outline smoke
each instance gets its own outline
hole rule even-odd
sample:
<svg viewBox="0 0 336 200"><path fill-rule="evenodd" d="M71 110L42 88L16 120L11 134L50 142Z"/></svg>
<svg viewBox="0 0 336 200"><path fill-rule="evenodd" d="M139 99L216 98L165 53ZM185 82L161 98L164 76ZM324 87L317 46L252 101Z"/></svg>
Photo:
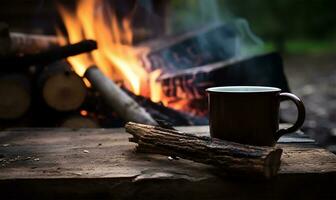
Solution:
<svg viewBox="0 0 336 200"><path fill-rule="evenodd" d="M218 4L217 0L208 0L206 1L198 0L198 2L200 10L201 17L204 22L208 22L209 21L213 23L219 23L220 21L220 17L218 8Z"/></svg>
<svg viewBox="0 0 336 200"><path fill-rule="evenodd" d="M261 38L260 38L253 33L247 20L241 18L237 18L234 22L235 26L235 31L236 29L238 39L240 43L240 56L250 56L255 54L259 54L264 52L264 43Z"/></svg>
<svg viewBox="0 0 336 200"><path fill-rule="evenodd" d="M170 12L167 14L168 19L162 19L163 16L155 15L155 9L152 4L153 1L149 0L138 0L138 10L142 10L142 15L148 25L147 27L152 27L164 22L167 23L165 33L169 35L178 35L185 32L196 31L200 29L204 29L206 27L219 27L226 26L228 31L233 31L235 34L234 38L235 42L232 42L232 35L227 35L231 38L226 38L225 34L220 35L220 32L214 35L218 39L217 44L227 45L231 44L232 46L226 46L228 52L234 51L235 52L233 56L247 56L262 53L264 50L264 43L259 37L254 34L247 20L234 15L235 14L229 11L226 7L225 1L221 1L221 5L217 0L198 0L170 1L169 8ZM201 47L206 51L211 47L207 44L210 38L198 38ZM158 37L162 36L161 31ZM144 16L143 10L146 12ZM211 42L215 44L217 42Z"/></svg>
<svg viewBox="0 0 336 200"><path fill-rule="evenodd" d="M239 45L239 48L235 47L236 51L236 56L248 56L252 54L256 54L264 52L264 42L257 36L253 32L247 20L240 18L236 16L226 8L226 2L222 1L220 5L217 0L186 0L179 3L184 4L181 10L181 7L172 8L174 11L171 16L172 20L171 26L173 30L172 32L183 32L191 29L195 29L206 26L215 25L215 26L222 25L226 25L236 33L236 43L233 45Z"/></svg>

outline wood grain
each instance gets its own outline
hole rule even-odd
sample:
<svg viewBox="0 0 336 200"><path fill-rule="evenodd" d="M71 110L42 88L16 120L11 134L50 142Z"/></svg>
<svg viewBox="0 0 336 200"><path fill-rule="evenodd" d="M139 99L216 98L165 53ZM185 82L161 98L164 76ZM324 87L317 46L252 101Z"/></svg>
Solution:
<svg viewBox="0 0 336 200"><path fill-rule="evenodd" d="M127 141L130 136L122 129L84 129L75 131L70 129L18 129L0 132L0 187L2 197L6 199L30 198L41 199L92 199L96 198L131 199L184 199L188 198L217 199L221 198L278 199L290 198L321 199L335 199L336 194L333 188L336 183L336 156L326 150L315 147L310 143L298 144L283 144L279 145L284 151L279 173L276 179L266 180L242 179L225 175L213 167L182 159L176 160L169 160L166 156L142 154L137 154L133 152L135 145ZM188 127L203 135L206 128Z"/></svg>

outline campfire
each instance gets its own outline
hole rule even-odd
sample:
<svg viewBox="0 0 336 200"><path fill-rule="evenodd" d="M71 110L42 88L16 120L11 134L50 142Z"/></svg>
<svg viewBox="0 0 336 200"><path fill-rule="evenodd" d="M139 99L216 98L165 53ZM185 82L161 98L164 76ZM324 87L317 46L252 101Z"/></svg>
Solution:
<svg viewBox="0 0 336 200"><path fill-rule="evenodd" d="M155 91L148 91L148 81L152 75L144 69L138 59L137 54L146 52L146 49L136 49L133 45L133 32L131 28L131 22L129 18L125 17L119 20L113 11L108 7L102 6L102 1L79 1L75 11L70 11L59 5L59 9L68 33L68 41L60 41L64 44L75 43L87 39L96 40L100 47L89 55L81 55L69 58L68 59L75 71L81 76L83 76L85 71L90 65L95 64L103 71L106 76L115 81L118 82L137 95L145 95L148 97L155 96ZM120 20L122 24L118 24Z"/></svg>
<svg viewBox="0 0 336 200"><path fill-rule="evenodd" d="M102 6L103 1L97 0L92 1L79 1L75 10L68 10L60 5L59 9L67 31L67 35L60 34L62 38L68 38L68 41L60 40L62 44L69 44L79 42L86 39L89 39L97 41L99 48L90 54L71 57L68 60L78 75L83 76L85 71L90 65L95 64L105 75L118 84L124 87L136 95L140 95L147 98L156 103L161 103L165 106L177 110L188 112L192 111L195 115L199 110L190 108L189 103L191 98L198 98L202 95L195 91L185 92L178 86L176 90L175 98L171 98L162 81L159 81L160 77L166 72L165 67L165 63L159 66L151 60L150 53L153 49L149 46L135 46L133 42L134 32L131 26L132 16L123 16L120 20L111 6ZM186 79L182 84L186 84L191 81Z"/></svg>
<svg viewBox="0 0 336 200"><path fill-rule="evenodd" d="M275 1L159 0L11 0L2 2L0 16L0 181L1 199L231 199L336 199L335 185L336 175L336 124L336 81L334 48L336 29L331 25L335 21L334 10L331 1L308 1L303 4L297 1ZM293 91L288 86L281 54L283 54Z"/></svg>
<svg viewBox="0 0 336 200"><path fill-rule="evenodd" d="M26 34L13 32L4 24L1 29L11 52L4 52L0 61L6 73L0 77L1 93L8 97L1 100L0 118L5 123L4 127L21 125L28 126L102 127L119 127L128 121L147 122L151 124L161 123L172 125L187 125L208 124L207 95L204 90L209 87L222 85L265 85L279 87L285 91L289 90L283 71L281 57L275 52L249 54L243 53L247 33L243 38L241 30L249 27L244 20L237 20L224 23L210 23L181 33L169 34L154 34L150 28L141 27L140 18L131 11L118 14L118 6L102 0L81 0L70 6L66 3L55 5L61 19L56 28L56 35ZM164 20L170 17L167 13L159 13ZM166 26L163 19L161 29Z"/></svg>

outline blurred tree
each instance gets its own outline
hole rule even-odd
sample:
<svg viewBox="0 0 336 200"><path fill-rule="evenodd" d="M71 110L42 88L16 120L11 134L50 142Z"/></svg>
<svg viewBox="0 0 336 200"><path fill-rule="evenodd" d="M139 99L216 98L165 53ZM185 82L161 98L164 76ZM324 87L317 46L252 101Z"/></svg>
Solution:
<svg viewBox="0 0 336 200"><path fill-rule="evenodd" d="M267 41L271 41L279 51L285 51L285 42L289 40L315 40L330 41L336 39L336 11L335 13L336 4L336 0L248 0L198 0L172 0L172 6L174 13L174 21L173 26L177 29L202 22L200 11L204 10L205 2L210 5L208 9L209 14L216 12L213 5L216 4L220 16L223 21L239 17L247 19L250 23L253 31Z"/></svg>
<svg viewBox="0 0 336 200"><path fill-rule="evenodd" d="M231 11L233 15L245 18L251 23L251 27L256 31L256 33L266 39L273 41L277 49L281 51L286 50L284 45L286 40L300 39L323 40L334 39L336 35L336 15L335 11L336 5L336 1L332 0L271 0L223 0L219 2L219 7L227 9Z"/></svg>

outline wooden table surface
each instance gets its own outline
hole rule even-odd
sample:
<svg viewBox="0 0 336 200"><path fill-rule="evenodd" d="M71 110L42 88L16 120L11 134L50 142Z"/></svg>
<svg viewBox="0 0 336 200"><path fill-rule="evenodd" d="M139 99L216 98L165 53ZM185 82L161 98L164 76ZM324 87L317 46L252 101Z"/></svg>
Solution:
<svg viewBox="0 0 336 200"><path fill-rule="evenodd" d="M0 199L32 198L37 199L100 199L104 198L121 199L220 199L226 198L242 199L246 198L251 199L269 198L276 199L299 198L312 199L336 199L336 156L326 150L316 147L306 139L299 140L304 143L296 143L295 139L286 138L281 140L292 143L277 144L284 149L279 175L271 180L231 176L213 167L181 159L172 161L165 156L158 155L138 154L133 152L135 144L128 142L129 135L122 129L86 129L81 130L59 129L18 129L0 132ZM207 127L189 127L180 129L199 134L206 134Z"/></svg>

